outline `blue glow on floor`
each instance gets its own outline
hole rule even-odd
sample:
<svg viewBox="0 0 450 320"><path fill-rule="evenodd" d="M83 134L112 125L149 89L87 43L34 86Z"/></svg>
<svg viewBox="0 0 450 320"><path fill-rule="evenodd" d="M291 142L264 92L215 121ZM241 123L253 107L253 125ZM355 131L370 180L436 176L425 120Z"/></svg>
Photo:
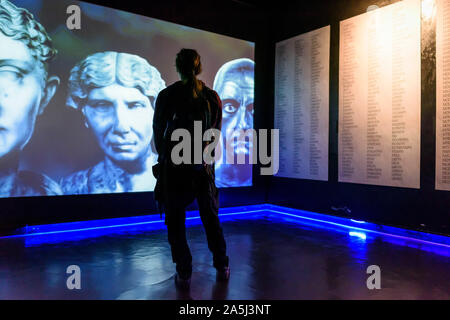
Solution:
<svg viewBox="0 0 450 320"><path fill-rule="evenodd" d="M221 221L228 221L238 219L269 219L277 222L292 223L340 232L345 232L352 237L364 241L371 235L378 237L387 242L433 252L441 255L450 256L450 237L392 227L351 219L267 204L227 208L221 208L219 214ZM143 216L107 219L53 224L34 226L28 226L18 230L14 235L0 237L0 239L15 238L25 238L25 246L34 246L49 243L54 243L66 241L77 241L83 239L109 235L113 236L118 233L137 233L165 229L164 218L157 214ZM186 227L202 224L198 211L187 211L186 216Z"/></svg>
<svg viewBox="0 0 450 320"><path fill-rule="evenodd" d="M351 236L357 237L363 240L366 240L367 239L367 235L365 233L361 232L350 231L349 234Z"/></svg>

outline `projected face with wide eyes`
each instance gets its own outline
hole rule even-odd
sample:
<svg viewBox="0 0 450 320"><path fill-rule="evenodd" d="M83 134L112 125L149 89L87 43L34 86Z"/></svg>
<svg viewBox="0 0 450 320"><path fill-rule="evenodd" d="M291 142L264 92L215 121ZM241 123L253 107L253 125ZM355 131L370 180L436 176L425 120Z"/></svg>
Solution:
<svg viewBox="0 0 450 320"><path fill-rule="evenodd" d="M216 164L216 185L219 187L242 186L251 185L252 173L252 167L250 162L253 148L252 134L243 139L245 131L249 130L253 128L253 118L254 112L253 108L254 98L254 63L251 59L245 58L241 58L227 62L221 67L216 75L214 82L214 87L222 101L222 135L225 145L225 151L222 156L222 163ZM244 155L246 164L237 164L229 163L228 150L233 152L233 157L236 156L239 161Z"/></svg>
<svg viewBox="0 0 450 320"><path fill-rule="evenodd" d="M235 154L249 154L252 147L252 141L238 141L239 133L235 130L247 130L253 128L253 120L254 84L253 75L249 72L241 73L237 71L227 73L222 89L218 93L221 98L223 106L222 117L223 115L222 126L222 130L225 134L228 147L231 147Z"/></svg>
<svg viewBox="0 0 450 320"><path fill-rule="evenodd" d="M153 132L152 129L153 110L150 100L136 88L125 87L118 84L114 84L106 87L92 89L89 93L86 104L83 109L87 124L93 131L101 148L110 159L116 162L122 162L135 161L146 156L149 150Z"/></svg>
<svg viewBox="0 0 450 320"><path fill-rule="evenodd" d="M11 38L4 35L0 31L0 138L0 158L14 151L20 151L26 144L32 135L36 118L39 112L39 108L43 92L43 71L39 68L26 45L20 41Z"/></svg>

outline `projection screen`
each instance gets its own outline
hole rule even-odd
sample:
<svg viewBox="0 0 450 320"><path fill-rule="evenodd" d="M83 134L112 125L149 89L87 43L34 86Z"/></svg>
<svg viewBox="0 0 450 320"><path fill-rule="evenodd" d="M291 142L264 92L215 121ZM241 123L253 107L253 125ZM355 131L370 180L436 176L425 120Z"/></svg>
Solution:
<svg viewBox="0 0 450 320"><path fill-rule="evenodd" d="M230 129L253 129L254 65L254 43L134 14L82 2L55 0L0 0L0 197L88 194L153 191L156 182L151 169L157 158L153 140L152 124L155 99L161 90L179 80L175 67L175 55L182 48L194 48L201 54L203 70L199 77L209 87L217 91L223 102L222 145L230 144L233 152L250 155L252 142L235 143L232 136L226 136ZM252 182L252 165L227 164L223 158L216 163L216 186L221 187L250 186ZM72 5L81 9L79 22L73 15L76 11ZM89 113L84 107L88 99L94 107Z"/></svg>

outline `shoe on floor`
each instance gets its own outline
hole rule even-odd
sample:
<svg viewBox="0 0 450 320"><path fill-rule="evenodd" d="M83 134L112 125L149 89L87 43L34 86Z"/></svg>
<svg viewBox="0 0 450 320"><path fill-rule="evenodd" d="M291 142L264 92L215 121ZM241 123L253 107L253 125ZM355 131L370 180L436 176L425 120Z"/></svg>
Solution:
<svg viewBox="0 0 450 320"><path fill-rule="evenodd" d="M191 278L184 279L181 277L180 277L178 273L176 273L175 278L175 283L178 288L184 290L188 290L190 287Z"/></svg>
<svg viewBox="0 0 450 320"><path fill-rule="evenodd" d="M222 267L224 268L217 269L216 280L219 281L228 281L230 276L230 268L228 267Z"/></svg>

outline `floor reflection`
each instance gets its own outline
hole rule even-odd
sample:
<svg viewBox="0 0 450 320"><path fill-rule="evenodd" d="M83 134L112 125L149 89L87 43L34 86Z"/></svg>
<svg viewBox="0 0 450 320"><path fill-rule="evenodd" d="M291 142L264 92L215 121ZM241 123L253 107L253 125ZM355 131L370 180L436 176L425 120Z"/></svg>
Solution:
<svg viewBox="0 0 450 320"><path fill-rule="evenodd" d="M171 259L166 230L129 231L105 234L92 238L81 237L76 240L53 243L40 243L36 241L30 247L30 238L0 239L0 299L184 299L212 299L216 300L233 299L449 299L450 267L449 256L432 250L425 251L401 242L368 233L365 237L334 228L322 228L314 224L302 224L286 221L282 222L269 217L264 219L236 219L223 222L230 257L231 277L229 283L219 283L215 281L215 270L212 266L212 256L208 250L203 229L199 224L188 228L188 237L192 252L194 266L191 288L188 292L176 290L174 283L174 266ZM366 286L367 275L366 268L373 264L381 266L382 290L368 290ZM81 290L68 290L66 286L67 277L66 268L75 264L81 268Z"/></svg>

